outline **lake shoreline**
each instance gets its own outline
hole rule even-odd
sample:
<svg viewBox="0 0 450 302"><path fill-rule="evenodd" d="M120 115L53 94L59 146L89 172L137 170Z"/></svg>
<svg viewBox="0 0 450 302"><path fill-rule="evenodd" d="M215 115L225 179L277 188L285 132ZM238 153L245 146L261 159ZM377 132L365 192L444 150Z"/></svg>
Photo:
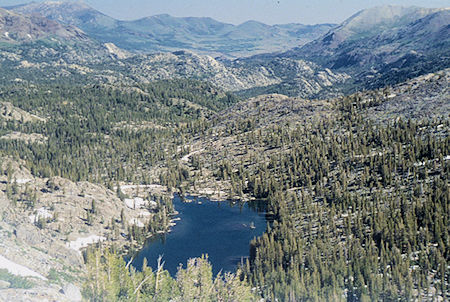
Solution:
<svg viewBox="0 0 450 302"><path fill-rule="evenodd" d="M156 234L148 238L140 250L134 254L133 266L139 270L142 265L143 258L147 258L147 263L152 266L160 254L164 255L167 270L174 276L179 264L186 264L187 259L201 256L207 253L216 273L221 270L228 271L234 271L236 267L236 259L242 260L249 256L249 248L250 242L253 238L261 235L265 232L267 223L264 212L258 211L259 207L250 206L248 202L236 201L219 201L197 196L190 195L182 197L175 195L173 201L175 212L172 216L170 230Z"/></svg>

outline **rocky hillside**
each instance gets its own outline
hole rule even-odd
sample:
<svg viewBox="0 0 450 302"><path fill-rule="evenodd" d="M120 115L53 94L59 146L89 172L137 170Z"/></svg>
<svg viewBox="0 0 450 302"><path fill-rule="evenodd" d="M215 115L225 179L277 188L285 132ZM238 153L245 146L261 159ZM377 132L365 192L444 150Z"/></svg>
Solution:
<svg viewBox="0 0 450 302"><path fill-rule="evenodd" d="M195 79L209 82L221 89L228 91L240 92L244 95L255 95L270 92L277 92L270 90L285 89L290 89L294 95L309 97L321 94L335 95L340 93L334 89L333 85L345 82L349 77L344 73L336 73L307 61L291 59L278 59L265 65L247 64L247 62L219 60L207 55L199 55L189 51L181 51L170 53L160 53L148 55L138 55L129 57L127 53L109 44L89 47L85 44L66 44L58 41L53 44L38 41L32 43L22 44L14 47L0 48L0 63L5 73L0 75L0 79L7 83L18 81L29 81L33 83L59 81L72 77L81 83L87 81L98 83L108 83L132 85L160 80L177 79Z"/></svg>
<svg viewBox="0 0 450 302"><path fill-rule="evenodd" d="M30 15L24 15L0 8L0 63L2 67L2 76L5 81L20 80L31 78L39 80L56 78L67 73L64 69L70 65L69 69L78 70L85 73L86 65L91 64L105 63L112 59L124 58L130 56L127 52L120 49L111 43L103 45L92 39L81 30L73 26L59 23L36 14Z"/></svg>
<svg viewBox="0 0 450 302"><path fill-rule="evenodd" d="M74 27L68 25L64 25L37 15L26 16L0 8L0 42L25 42L34 41L40 39L53 37L66 40L85 41L89 39L85 33Z"/></svg>
<svg viewBox="0 0 450 302"><path fill-rule="evenodd" d="M276 154L289 152L290 148L284 148L280 141L276 143L272 142L274 147L267 146L263 141L270 141L277 136L285 138L287 129L306 128L323 120L333 120L337 118L337 108L342 101L342 97L326 101L308 100L276 94L259 96L242 101L222 112L215 117L216 125L210 135L194 138L186 148L191 152L180 159L180 163L189 167L202 167L201 177L195 181L196 190L190 193L209 193L214 198L222 199L233 198L242 198L242 196L235 196L230 181L219 181L214 175L224 161L228 161L234 164L227 168L236 171L238 165L244 164L247 170L251 171L252 165L246 163L266 162ZM450 98L447 86L450 74L450 69L421 76L400 84L382 89L356 93L350 97L360 100L364 106L363 115L365 119L384 124L400 119L412 119L416 121L446 119L450 114ZM269 138L265 135L272 132Z"/></svg>
<svg viewBox="0 0 450 302"><path fill-rule="evenodd" d="M318 98L323 99L337 96L342 94L342 85L346 84L351 78L349 74L342 72L333 71L328 68L324 68L317 64L310 61L286 57L257 57L235 61L228 63L232 66L243 68L256 68L269 70L269 72L279 79L279 83L257 87L250 88L239 92L242 96L251 97L263 94L283 94L294 97L313 98Z"/></svg>
<svg viewBox="0 0 450 302"><path fill-rule="evenodd" d="M450 9L429 9L414 7L407 7L385 6L362 11L354 15L322 37L300 48L290 51L285 55L292 57L307 59L334 70L343 70L357 76L358 81L374 87L387 82L401 81L414 76L447 68L450 64L449 58L450 40Z"/></svg>
<svg viewBox="0 0 450 302"><path fill-rule="evenodd" d="M312 70L329 69L332 73L345 76L334 82L331 89L326 88L307 95L321 98L334 96L340 93L347 94L364 89L374 89L399 83L418 76L450 67L450 9L432 9L413 7L383 6L361 11L354 15L319 38L301 47L294 48L284 53L278 53L258 55L239 60L247 65L260 66L273 70L276 74L285 76L280 84L249 92L251 96L260 93L278 93L294 96L305 96L304 89L290 72L293 70L292 63L297 61L308 62L310 67L312 62L320 67Z"/></svg>
<svg viewBox="0 0 450 302"><path fill-rule="evenodd" d="M359 12L320 38L300 48L280 54L268 54L232 60L196 54L190 51L180 51L133 56L112 43L100 44L92 40L85 41L41 39L0 48L0 61L4 70L3 81L8 82L17 80L46 81L61 80L73 75L81 82L86 81L102 83L146 83L150 81L165 79L187 78L205 80L227 91L235 91L245 97L276 93L296 97L325 99L360 90L382 87L387 84L394 84L419 75L449 67L449 9L424 9L413 7L407 8L387 6L375 8ZM15 7L14 10L29 13L40 10L50 18L64 22L116 31L117 22L85 5L75 2L45 2ZM172 22L170 16L158 16L137 21L133 24L142 29L151 28L172 37L176 30L191 30L203 35L225 30L226 26L210 19L189 18ZM253 37L267 37L265 31L268 26L255 22L246 22L227 34L227 39L249 39ZM189 32L178 33L184 37L189 37ZM220 45L220 41L215 40L214 45ZM279 25L285 29L289 27Z"/></svg>
<svg viewBox="0 0 450 302"><path fill-rule="evenodd" d="M304 44L322 35L335 25L331 24L308 25L298 24L290 24L270 26L259 22L251 21L236 25L219 22L210 18L179 18L166 15L160 15L148 17L132 21L121 21L111 18L81 2L45 1L47 2L33 3L7 8L25 14L37 13L47 18L66 24L77 26L94 38L103 43L113 43L122 48L131 51L154 52L168 52L180 50L187 50L214 55L223 55L231 57L247 56L266 52L281 51Z"/></svg>
<svg viewBox="0 0 450 302"><path fill-rule="evenodd" d="M377 104L380 106L372 106L367 109L366 116L376 121L383 123L389 122L397 118L418 120L425 119L447 119L450 115L450 93L448 89L448 85L450 78L450 69L446 69L438 72L428 74L414 78L406 82L382 89L366 92L362 92L355 94L368 104Z"/></svg>
<svg viewBox="0 0 450 302"><path fill-rule="evenodd" d="M414 51L418 54L432 50L445 50L444 46L449 43L449 37L450 9L430 9L411 7L386 6L361 11L351 17L322 37L301 48L292 51L291 55L305 57L336 69L354 66L368 65L374 67L379 64L385 64L397 61L400 57Z"/></svg>
<svg viewBox="0 0 450 302"><path fill-rule="evenodd" d="M178 78L192 78L204 80L212 83L218 87L230 91L239 91L253 89L264 89L264 87L269 87L280 85L286 78L290 78L293 83L299 87L298 90L304 95L311 95L320 91L326 87L330 86L347 78L346 74L335 74L329 70L323 69L312 63L306 62L299 60L292 60L288 59L284 61L286 67L285 71L289 70L289 73L284 74L274 69L268 63L266 66L248 65L239 61L223 61L217 60L209 56L199 55L191 52L183 51L178 52L134 57L123 62L127 65L127 70L124 74L132 74L139 81L143 82L161 79Z"/></svg>
<svg viewBox="0 0 450 302"><path fill-rule="evenodd" d="M8 157L0 157L0 239L0 271L1 277L0 286L0 301L42 301L46 299L61 301L80 301L72 295L77 293L81 297L79 289L86 271L81 251L90 244L101 242L118 246L130 245L131 241L126 238L127 227L134 225L140 227L156 213L150 209L158 207L156 203L134 195L134 191L122 190L129 193L132 198L121 200L117 197L117 193L102 186L86 182L74 182L60 177L42 178L33 176L23 163Z"/></svg>

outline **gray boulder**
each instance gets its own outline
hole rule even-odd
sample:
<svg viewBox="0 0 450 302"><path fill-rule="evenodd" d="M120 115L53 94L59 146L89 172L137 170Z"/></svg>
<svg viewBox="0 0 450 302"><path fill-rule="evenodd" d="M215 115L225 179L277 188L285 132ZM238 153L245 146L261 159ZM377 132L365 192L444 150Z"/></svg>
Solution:
<svg viewBox="0 0 450 302"><path fill-rule="evenodd" d="M51 243L49 251L48 251L51 256L61 260L73 267L80 268L81 268L82 264L83 264L81 255L76 251L72 249L68 248L67 248L59 243L58 243L52 242L54 243Z"/></svg>
<svg viewBox="0 0 450 302"><path fill-rule="evenodd" d="M0 280L0 289L4 289L9 288L11 284L9 282L2 280Z"/></svg>
<svg viewBox="0 0 450 302"><path fill-rule="evenodd" d="M65 296L71 301L78 302L78 301L82 301L82 296L79 288L73 284L69 283L70 284L65 285L62 290Z"/></svg>
<svg viewBox="0 0 450 302"><path fill-rule="evenodd" d="M1 212L6 209L7 209L10 204L10 202L7 197L5 193L3 193L0 189L0 212Z"/></svg>
<svg viewBox="0 0 450 302"><path fill-rule="evenodd" d="M42 237L40 233L37 229L37 228L30 224L21 224L16 228L15 232L17 239L21 241L30 245L36 245L42 242Z"/></svg>

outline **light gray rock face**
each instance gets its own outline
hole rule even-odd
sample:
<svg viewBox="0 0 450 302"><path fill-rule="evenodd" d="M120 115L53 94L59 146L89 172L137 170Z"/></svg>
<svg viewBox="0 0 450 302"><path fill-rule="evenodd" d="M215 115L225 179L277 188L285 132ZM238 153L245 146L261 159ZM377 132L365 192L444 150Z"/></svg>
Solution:
<svg viewBox="0 0 450 302"><path fill-rule="evenodd" d="M288 82L296 88L298 96L309 97L337 83L343 83L350 77L344 73L336 73L310 62L285 58L256 62L244 60L224 61L215 59L210 56L200 55L187 51L179 51L172 53L163 53L137 57L129 61L130 71L136 79L142 82L179 78L192 78L207 81L227 91L236 91L280 85Z"/></svg>
<svg viewBox="0 0 450 302"><path fill-rule="evenodd" d="M6 194L1 191L0 192L0 213L5 209L7 208L10 202L9 201L7 198Z"/></svg>
<svg viewBox="0 0 450 302"><path fill-rule="evenodd" d="M53 301L62 302L67 302L71 301L62 293L52 287L45 287L40 286L29 289L23 289L11 288L0 290L0 301L11 302L55 302Z"/></svg>
<svg viewBox="0 0 450 302"><path fill-rule="evenodd" d="M71 283L64 286L63 291L64 295L71 301L78 302L78 301L82 301L82 296L79 288Z"/></svg>
<svg viewBox="0 0 450 302"><path fill-rule="evenodd" d="M276 84L280 82L278 78L271 75L269 71L261 67L235 66L226 65L210 56L203 55L199 55L189 51L178 51L171 53L161 53L133 58L129 63L131 73L142 82L179 78L193 78L208 81L217 86L226 90L236 91L261 86Z"/></svg>
<svg viewBox="0 0 450 302"><path fill-rule="evenodd" d="M82 261L80 254L76 251L72 249L63 247L59 244L55 243L52 243L51 247L49 250L49 254L54 257L58 259L60 259L67 263L69 263L72 267L76 268L80 268L81 267L83 262Z"/></svg>
<svg viewBox="0 0 450 302"><path fill-rule="evenodd" d="M10 284L9 282L2 280L0 280L0 289L4 289L9 288Z"/></svg>
<svg viewBox="0 0 450 302"><path fill-rule="evenodd" d="M16 228L15 233L18 240L22 241L27 244L32 245L36 245L42 242L42 237L40 233L36 227L30 224L21 224Z"/></svg>

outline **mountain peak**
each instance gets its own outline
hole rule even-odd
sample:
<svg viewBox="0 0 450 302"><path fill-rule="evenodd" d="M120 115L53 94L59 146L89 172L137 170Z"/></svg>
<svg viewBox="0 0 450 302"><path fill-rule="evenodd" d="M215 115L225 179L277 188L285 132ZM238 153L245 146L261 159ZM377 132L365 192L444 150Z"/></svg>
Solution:
<svg viewBox="0 0 450 302"><path fill-rule="evenodd" d="M426 8L411 6L404 6L384 5L362 10L358 12L343 22L339 27L343 29L355 32L363 32L374 29L378 30L380 26L383 27L392 27L406 24L423 17L439 9Z"/></svg>
<svg viewBox="0 0 450 302"><path fill-rule="evenodd" d="M4 7L7 9L23 10L40 9L63 8L68 9L66 8L79 9L92 9L86 2L78 0L76 1L48 1L38 2L34 1L27 3L26 3L13 6Z"/></svg>
<svg viewBox="0 0 450 302"><path fill-rule="evenodd" d="M28 15L39 14L47 18L64 24L73 25L79 27L84 24L89 24L95 27L99 26L111 28L115 26L116 20L115 20L92 8L83 1L45 1L43 2L33 2L14 7L10 7L13 11Z"/></svg>
<svg viewBox="0 0 450 302"><path fill-rule="evenodd" d="M66 25L62 25L57 22L50 20L39 15L34 14L30 16L25 16L19 13L0 8L0 41L11 42L20 42L37 40L51 36L67 39L86 40L87 36L80 30L78 28Z"/></svg>

